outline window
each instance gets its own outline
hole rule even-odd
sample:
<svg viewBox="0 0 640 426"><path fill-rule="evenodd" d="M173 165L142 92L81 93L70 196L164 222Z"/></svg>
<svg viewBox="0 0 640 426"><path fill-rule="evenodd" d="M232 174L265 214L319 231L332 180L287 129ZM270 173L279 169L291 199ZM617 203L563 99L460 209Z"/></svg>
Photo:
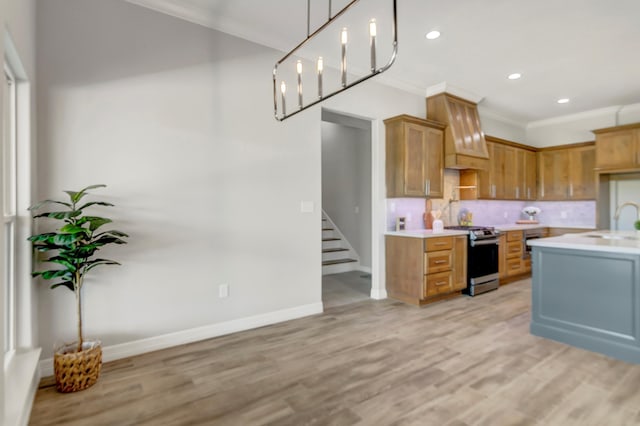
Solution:
<svg viewBox="0 0 640 426"><path fill-rule="evenodd" d="M16 84L14 75L9 66L5 65L5 74L3 104L3 135L2 139L3 159L2 170L3 176L3 224L4 228L3 237L3 268L4 274L2 281L4 292L4 322L5 326L4 335L4 343L5 363L9 362L16 348L16 289L16 238L17 216L17 149L16 126Z"/></svg>

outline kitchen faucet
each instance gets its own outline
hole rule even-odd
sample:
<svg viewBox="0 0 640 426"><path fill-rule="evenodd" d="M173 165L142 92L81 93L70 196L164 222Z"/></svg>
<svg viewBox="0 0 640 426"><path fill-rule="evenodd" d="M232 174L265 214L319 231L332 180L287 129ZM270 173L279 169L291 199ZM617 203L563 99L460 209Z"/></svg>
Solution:
<svg viewBox="0 0 640 426"><path fill-rule="evenodd" d="M621 211L624 207L628 205L633 206L636 208L637 216L637 220L640 220L640 206L638 203L632 202L625 202L623 203L617 207L614 217L616 230L618 230L618 222L621 212Z"/></svg>

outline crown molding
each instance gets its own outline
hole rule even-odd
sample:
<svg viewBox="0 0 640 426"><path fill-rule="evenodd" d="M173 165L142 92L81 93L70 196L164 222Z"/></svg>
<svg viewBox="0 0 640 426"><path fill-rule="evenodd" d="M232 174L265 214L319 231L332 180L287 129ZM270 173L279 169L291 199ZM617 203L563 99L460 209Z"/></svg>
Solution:
<svg viewBox="0 0 640 426"><path fill-rule="evenodd" d="M448 93L455 96L465 99L477 104L485 98L474 93L458 87L451 85L445 81L434 85L427 87L426 92L426 97L433 96L442 93Z"/></svg>
<svg viewBox="0 0 640 426"><path fill-rule="evenodd" d="M614 116L622 109L626 106L617 105L598 109L589 110L577 113L530 122L527 125L527 129L549 126L550 125L563 124L580 120L611 115Z"/></svg>

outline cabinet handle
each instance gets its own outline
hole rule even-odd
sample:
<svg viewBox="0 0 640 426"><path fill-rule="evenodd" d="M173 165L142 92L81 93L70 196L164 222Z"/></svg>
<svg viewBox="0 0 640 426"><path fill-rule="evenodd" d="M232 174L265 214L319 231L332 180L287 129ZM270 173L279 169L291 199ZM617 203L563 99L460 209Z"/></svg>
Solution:
<svg viewBox="0 0 640 426"><path fill-rule="evenodd" d="M573 197L573 185L571 182L569 185L569 196L572 197Z"/></svg>
<svg viewBox="0 0 640 426"><path fill-rule="evenodd" d="M531 192L529 186L527 189L527 198L530 199L531 199Z"/></svg>
<svg viewBox="0 0 640 426"><path fill-rule="evenodd" d="M516 199L519 199L520 198L519 191L519 187L516 187L515 191L516 193Z"/></svg>
<svg viewBox="0 0 640 426"><path fill-rule="evenodd" d="M436 284L434 285L438 286L445 285L449 283L446 281L439 281L434 283Z"/></svg>
<svg viewBox="0 0 640 426"><path fill-rule="evenodd" d="M433 263L438 264L443 264L448 262L445 260L437 260Z"/></svg>
<svg viewBox="0 0 640 426"><path fill-rule="evenodd" d="M428 179L426 180L425 181L425 195L429 195L430 193L430 180Z"/></svg>
<svg viewBox="0 0 640 426"><path fill-rule="evenodd" d="M490 194L492 198L495 198L496 194L496 186L497 185L493 184L492 183L491 188Z"/></svg>
<svg viewBox="0 0 640 426"><path fill-rule="evenodd" d="M448 243L444 242L436 242L435 245L438 246L445 245Z"/></svg>

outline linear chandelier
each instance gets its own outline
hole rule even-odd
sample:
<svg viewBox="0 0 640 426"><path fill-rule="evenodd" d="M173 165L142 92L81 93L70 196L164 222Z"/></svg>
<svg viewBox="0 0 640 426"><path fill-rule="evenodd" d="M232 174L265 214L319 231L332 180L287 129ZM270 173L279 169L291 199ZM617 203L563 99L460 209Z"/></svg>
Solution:
<svg viewBox="0 0 640 426"><path fill-rule="evenodd" d="M332 16L331 0L328 0L328 20L314 32L310 33L311 0L307 0L307 37L274 65L273 72L274 115L277 121L282 121L298 113L389 69L394 62L397 55L397 9L396 0L391 0L389 15L387 22L388 26L381 27L378 19L369 12L353 13L353 6L360 0L353 0ZM384 66L377 66L381 51L390 57ZM381 46L380 39L381 35L390 41ZM327 49L326 45L332 45L335 39L335 49ZM348 22L349 15L357 20ZM390 0L382 0L387 4Z"/></svg>

